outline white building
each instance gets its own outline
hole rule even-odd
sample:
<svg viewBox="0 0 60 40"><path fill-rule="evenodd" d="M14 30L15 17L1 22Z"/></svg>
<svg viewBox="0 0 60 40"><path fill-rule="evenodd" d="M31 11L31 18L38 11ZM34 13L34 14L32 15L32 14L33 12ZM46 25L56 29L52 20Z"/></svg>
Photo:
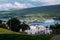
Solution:
<svg viewBox="0 0 60 40"><path fill-rule="evenodd" d="M39 21L35 20L31 21L33 20L28 20L30 21L27 21L30 26L30 30L26 30L24 31L28 33L26 34L33 34L31 35L40 34L51 34L52 30L51 31L49 27L47 28L44 26L40 25L40 23L43 23L43 21ZM50 23L55 21L52 19L48 19L44 21L46 23Z"/></svg>
<svg viewBox="0 0 60 40"><path fill-rule="evenodd" d="M32 35L39 34L37 35L42 34L51 34L52 30L49 29L49 27L47 28L43 26L39 25L38 27L37 25L35 26L31 25L33 26L30 26L30 30L28 30L24 31L28 33L26 34L30 34Z"/></svg>

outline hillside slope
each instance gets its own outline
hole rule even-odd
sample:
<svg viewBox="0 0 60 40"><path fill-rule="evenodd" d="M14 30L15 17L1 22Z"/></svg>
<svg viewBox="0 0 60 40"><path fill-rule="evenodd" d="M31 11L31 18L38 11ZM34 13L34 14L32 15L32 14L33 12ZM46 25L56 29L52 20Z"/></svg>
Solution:
<svg viewBox="0 0 60 40"><path fill-rule="evenodd" d="M0 28L0 34L19 34L21 33L13 32L13 31L2 28Z"/></svg>
<svg viewBox="0 0 60 40"><path fill-rule="evenodd" d="M52 16L56 17L54 16L58 17L56 16L60 17L60 5L51 5L49 6L37 7L30 8L24 9L12 9L9 11L0 11L0 17L6 17L7 18L8 17L19 16L19 17L32 14L36 16L38 16L40 14L41 17L43 13L43 16ZM38 15L35 15L36 14ZM4 16L1 16L2 15Z"/></svg>

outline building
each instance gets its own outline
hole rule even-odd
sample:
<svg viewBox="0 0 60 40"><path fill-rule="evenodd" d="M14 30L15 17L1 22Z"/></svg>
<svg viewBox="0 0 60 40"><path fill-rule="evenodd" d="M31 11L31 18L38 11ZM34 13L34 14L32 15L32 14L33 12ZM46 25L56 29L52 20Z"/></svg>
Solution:
<svg viewBox="0 0 60 40"><path fill-rule="evenodd" d="M47 28L44 26L38 25L40 26L36 25L36 26L31 25L30 28L30 30L28 30L24 31L28 33L26 34L34 35L45 34L51 34L52 30L51 31L49 27Z"/></svg>

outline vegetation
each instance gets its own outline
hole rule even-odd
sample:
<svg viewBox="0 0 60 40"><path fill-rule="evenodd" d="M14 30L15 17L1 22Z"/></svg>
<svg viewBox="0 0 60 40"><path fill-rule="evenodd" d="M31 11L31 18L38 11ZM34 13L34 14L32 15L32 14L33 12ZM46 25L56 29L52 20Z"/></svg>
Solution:
<svg viewBox="0 0 60 40"><path fill-rule="evenodd" d="M28 30L27 29L31 29L29 28L29 25L23 22L23 24L21 24L21 22L19 21L19 19L16 18L12 18L8 20L7 24L9 27L10 28L9 30L8 29L4 29L5 28L5 24L2 24L2 21L0 20L0 40L50 40L53 36L55 36L55 34L51 34L49 35L47 34L47 35L26 35L26 34L18 33L20 29L22 29L22 31ZM9 17L12 17L16 15L16 16L19 16L20 17L20 15L26 16L25 15L27 15L27 14L33 14L32 16L33 16L33 18L39 19L38 20L42 20L45 19L45 17L58 17L60 19L59 17L60 17L59 13L60 14L60 5L55 5L55 6L44 6L44 7L35 7L35 8L29 8L29 9L27 8L27 9L22 9L22 10L12 10L12 11L0 11L0 16L2 16L3 18L9 18ZM52 25L50 26L50 29L52 29L53 30L53 33L56 33L56 34L59 33L60 34L60 25L59 24ZM44 17L44 18L41 18L41 16ZM16 15L16 13L18 14ZM9 16L10 14L11 16ZM16 32L14 32L15 30ZM28 16L30 16L28 15ZM12 29L10 30L10 29ZM11 30L13 30L11 31ZM35 15L34 14L35 14ZM37 14L37 15L36 14ZM3 15L3 16L2 15ZM7 15L8 15L8 16Z"/></svg>
<svg viewBox="0 0 60 40"><path fill-rule="evenodd" d="M16 18L10 18L12 19L8 20L7 24L12 31L16 31L17 33L18 29L18 24L19 26L21 22Z"/></svg>
<svg viewBox="0 0 60 40"><path fill-rule="evenodd" d="M0 28L5 28L5 24L2 23L2 20L0 20Z"/></svg>
<svg viewBox="0 0 60 40"><path fill-rule="evenodd" d="M6 29L2 28L0 28L0 34L19 34L21 33L11 31L11 30Z"/></svg>
<svg viewBox="0 0 60 40"><path fill-rule="evenodd" d="M49 14L45 14L41 13L43 14L38 13L36 14L30 14L24 15L28 18L40 20L45 20L45 17L42 16L47 16Z"/></svg>
<svg viewBox="0 0 60 40"><path fill-rule="evenodd" d="M51 27L49 28L53 30L53 34L60 34L60 24L56 23L58 24L53 25L49 26Z"/></svg>
<svg viewBox="0 0 60 40"><path fill-rule="evenodd" d="M2 20L0 20L0 24L2 24Z"/></svg>
<svg viewBox="0 0 60 40"><path fill-rule="evenodd" d="M23 24L21 24L21 22L16 18L10 18L12 19L8 20L7 24L12 31L20 32L19 31L21 28L22 30L23 31L24 31L28 29L29 29L29 25L23 22Z"/></svg>
<svg viewBox="0 0 60 40"><path fill-rule="evenodd" d="M0 28L0 40L49 40L54 36L56 35L54 34L53 34L47 35L49 34L45 35L27 35L23 33L13 32L13 31L2 28Z"/></svg>
<svg viewBox="0 0 60 40"><path fill-rule="evenodd" d="M24 22L23 23L22 25L21 23L22 29L21 27L22 31L26 31L24 30L30 29L29 25Z"/></svg>
<svg viewBox="0 0 60 40"><path fill-rule="evenodd" d="M52 6L48 6L38 7L30 8L24 9L20 10L22 9L18 9L7 11L0 11L0 16L3 18L7 18L15 16L22 17L20 16L24 16L28 14L39 14L35 16L38 16L40 14L41 17L41 14L44 14L44 17L60 17L60 5L50 5ZM3 16L2 17L2 15L3 15ZM8 15L8 16L7 17L7 15ZM10 15L12 16L9 16Z"/></svg>
<svg viewBox="0 0 60 40"><path fill-rule="evenodd" d="M20 34L22 35L18 34L1 34L0 36L0 40L49 40L54 36L56 36L54 34L48 35L36 35L30 36L32 35L28 35Z"/></svg>

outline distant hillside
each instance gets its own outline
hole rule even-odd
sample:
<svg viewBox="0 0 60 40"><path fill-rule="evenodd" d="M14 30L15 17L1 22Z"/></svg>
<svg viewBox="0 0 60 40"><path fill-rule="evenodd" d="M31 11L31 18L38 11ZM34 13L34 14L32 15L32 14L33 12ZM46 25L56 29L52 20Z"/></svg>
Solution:
<svg viewBox="0 0 60 40"><path fill-rule="evenodd" d="M32 16L30 15L34 16L32 15L36 16L41 15L39 16L50 17L60 17L60 5L53 5L49 6L37 7L24 9L19 10L21 9L14 9L13 11L13 9L9 11L0 11L0 15L5 15L3 16L5 17L9 16L7 17L11 17L16 16L14 15L21 17L19 16L23 16L27 15L30 16L28 15ZM38 15L36 15L36 14L37 14ZM1 17L2 16L0 16L0 17Z"/></svg>

